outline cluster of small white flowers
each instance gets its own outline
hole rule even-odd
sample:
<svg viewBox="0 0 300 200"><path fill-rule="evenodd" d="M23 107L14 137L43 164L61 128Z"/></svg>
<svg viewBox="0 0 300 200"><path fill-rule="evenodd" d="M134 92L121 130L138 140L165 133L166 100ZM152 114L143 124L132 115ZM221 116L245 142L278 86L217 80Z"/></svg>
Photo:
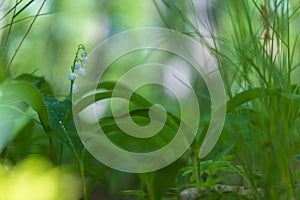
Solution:
<svg viewBox="0 0 300 200"><path fill-rule="evenodd" d="M88 62L88 58L86 54L85 50L82 50L81 52L82 62L85 64L89 63Z"/></svg>
<svg viewBox="0 0 300 200"><path fill-rule="evenodd" d="M78 88L78 87L74 82L78 76L82 75L82 76L86 75L85 69L83 68L83 64L87 64L88 62L88 58L85 50L83 48L81 51L81 59L78 59L76 54L76 60L74 64L75 65L71 67L72 71L68 76L68 80L72 81L72 91L73 93L77 93L79 91Z"/></svg>

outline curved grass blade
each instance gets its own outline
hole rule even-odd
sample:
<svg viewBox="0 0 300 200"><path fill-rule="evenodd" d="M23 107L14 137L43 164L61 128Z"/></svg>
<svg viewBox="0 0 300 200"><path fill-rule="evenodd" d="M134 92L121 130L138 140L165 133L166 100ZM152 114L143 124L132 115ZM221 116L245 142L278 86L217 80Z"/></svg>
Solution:
<svg viewBox="0 0 300 200"><path fill-rule="evenodd" d="M101 101L102 100L111 98L113 94L113 89L115 85L115 82L111 82L110 81L106 82L103 82L98 84L97 89L105 89L109 91L100 92L95 94L89 95L80 100L73 108L73 114L70 112L64 121L64 125L65 124L71 120L72 120L74 114L75 115L76 115L82 111L83 109L97 101ZM128 94L132 94L131 99L133 102L146 108L150 108L153 104L139 95L135 93L130 92L130 90L125 86L121 86L122 90L114 91L114 96L117 97L124 98L128 96Z"/></svg>
<svg viewBox="0 0 300 200"><path fill-rule="evenodd" d="M280 92L275 90L263 88L253 88L255 89L250 89L237 94L227 102L227 113L229 113L233 111L236 108L243 104L253 100L255 99L259 99L265 96L279 95L283 96Z"/></svg>

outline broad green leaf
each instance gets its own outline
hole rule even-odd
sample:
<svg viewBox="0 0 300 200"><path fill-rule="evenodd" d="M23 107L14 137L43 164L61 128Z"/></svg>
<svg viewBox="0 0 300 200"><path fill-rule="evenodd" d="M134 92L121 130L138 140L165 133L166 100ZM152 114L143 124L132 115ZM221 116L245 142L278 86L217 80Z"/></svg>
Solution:
<svg viewBox="0 0 300 200"><path fill-rule="evenodd" d="M81 112L83 109L97 101L108 99L112 97L113 93L112 91L104 91L96 94L87 96L82 99L74 106L73 113L75 115ZM135 110L130 112L130 115L133 115L139 113L140 116L145 116L148 118L149 109L153 104L144 98L139 95L134 92L129 100L145 109L141 109ZM175 130L177 130L181 120L176 117L170 113L168 111L167 116L167 122L168 126ZM132 94L131 93L130 90L124 86L123 89L125 90L114 91L114 95L121 98L126 98L128 93ZM114 82L103 82L98 85L98 89L113 89L115 84ZM72 113L70 112L68 116L66 118L65 123L71 120L72 118Z"/></svg>
<svg viewBox="0 0 300 200"><path fill-rule="evenodd" d="M9 94L14 94L20 97L28 104L32 107L32 109L36 111L42 124L46 131L50 131L48 113L41 94L37 88L36 87L29 83L25 82L10 81L0 85L0 93L7 95L5 94L11 95Z"/></svg>
<svg viewBox="0 0 300 200"><path fill-rule="evenodd" d="M113 92L111 91L106 91L104 92L100 92L94 95L90 95L85 97L78 102L75 106L73 112L75 115L77 114L85 108L90 105L98 101L111 98L113 94ZM135 93L133 93L130 100L134 103L135 103L142 106L146 108L150 108L152 105L151 103L137 94ZM114 91L114 97L125 98L127 98L129 91L122 91L118 90L120 91Z"/></svg>
<svg viewBox="0 0 300 200"><path fill-rule="evenodd" d="M48 97L44 97L45 104L48 110L51 130L54 132L63 133L61 136L56 137L61 141L73 151L81 155L83 149L83 145L77 133L73 120L66 124L62 124L68 114L72 111L72 103L70 99L66 99L62 101L60 101L54 98Z"/></svg>
<svg viewBox="0 0 300 200"><path fill-rule="evenodd" d="M33 75L27 74L23 74L14 79L16 80L21 81L22 81L30 83L39 89L40 92L45 95L49 96L53 96L53 92L51 87L49 83L42 77L38 77Z"/></svg>
<svg viewBox="0 0 300 200"><path fill-rule="evenodd" d="M18 133L29 123L32 118L34 114L29 106L33 108L33 110L37 112L40 118L42 123L45 127L49 127L48 124L48 115L43 103L42 98L38 90L32 85L28 83L20 82L8 82L0 85L0 146L0 150L17 136ZM29 104L28 106L25 102Z"/></svg>
<svg viewBox="0 0 300 200"><path fill-rule="evenodd" d="M7 144L13 140L22 129L23 127L29 123L31 119L29 115L15 106L6 104L0 101L0 152L2 151Z"/></svg>
<svg viewBox="0 0 300 200"><path fill-rule="evenodd" d="M111 125L101 126L103 131L107 134L107 136L110 140L111 141L123 149L127 150L131 152L149 152L154 151L163 147L169 143L173 138L174 137L174 133L170 130L165 127L158 133L156 135L149 138L139 138L133 137L121 131L117 124L113 124ZM141 134L143 134L142 131Z"/></svg>
<svg viewBox="0 0 300 200"><path fill-rule="evenodd" d="M69 113L64 122L65 123L69 122L73 117L73 115L75 115L79 113L85 108L94 103L98 101L111 98L113 94L113 89L115 85L115 82L111 82L109 81L107 82L102 82L98 84L97 89L104 89L108 91L99 92L93 95L89 95L83 98L78 102L77 101L75 105L72 112ZM140 105L145 108L149 108L153 105L151 103L142 97L135 93L133 93L131 98L130 100L134 103ZM127 97L128 92L130 95L131 91L125 86L120 86L121 89L122 87L122 91L120 90L116 92L115 93L116 97L118 97L122 98Z"/></svg>
<svg viewBox="0 0 300 200"><path fill-rule="evenodd" d="M173 138L176 134L176 132L179 128L180 120L168 112L166 122L163 129L158 133L156 135L146 139L142 138L137 138L130 136L122 131L121 130L114 120L114 117L110 117L101 118L99 122L103 130L107 135L110 139L110 140L114 142L119 146L126 149L130 148L130 151L137 152L149 151L153 151L163 147L169 143ZM141 125L145 125L149 123L149 109L143 109L139 110L134 110L127 114L116 116L115 117L120 118L131 117L135 123ZM126 126L126 124L122 124L122 126ZM140 132L141 136L144 132ZM128 128L131 126L128 124Z"/></svg>
<svg viewBox="0 0 300 200"><path fill-rule="evenodd" d="M64 121L64 124L71 121L73 116L72 113L75 115L80 113L84 109L90 105L98 101L111 98L113 96L121 98L128 98L128 96L131 96L130 101L137 105L139 109L130 111L129 115L113 116L118 118L127 117L133 117L138 116L143 118L149 121L149 109L153 104L144 98L137 94L132 92L125 86L122 87L122 89L115 91L110 90L114 89L115 83L113 82L103 82L98 85L98 89L102 89L101 92L94 94L86 96L74 105L72 112L70 112ZM146 143L141 143L144 151L147 147L151 146L155 148L165 146L174 136L174 134L178 129L181 122L184 130L186 127L182 121L175 116L168 112L166 121L165 126L171 130L164 129L154 137L150 138ZM135 144L139 144L143 139L136 138L134 139L121 131L116 123L114 122L113 117L106 117L99 120L100 124L105 133L113 140L121 146L125 146L134 147L141 150L140 145L133 145Z"/></svg>
<svg viewBox="0 0 300 200"><path fill-rule="evenodd" d="M168 112L167 113L166 125L172 129L176 131L179 127L181 121L182 124L183 122L175 116ZM147 118L149 118L149 109L137 109L139 110L134 110L129 113L131 117L132 116L141 116Z"/></svg>

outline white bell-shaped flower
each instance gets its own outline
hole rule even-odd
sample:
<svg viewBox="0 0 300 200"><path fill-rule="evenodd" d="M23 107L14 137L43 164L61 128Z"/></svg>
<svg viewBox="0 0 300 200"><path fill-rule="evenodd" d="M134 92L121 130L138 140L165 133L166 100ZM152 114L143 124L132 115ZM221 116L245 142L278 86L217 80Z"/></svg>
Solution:
<svg viewBox="0 0 300 200"><path fill-rule="evenodd" d="M86 57L86 53L85 50L82 50L81 53L81 57L83 57L81 58Z"/></svg>
<svg viewBox="0 0 300 200"><path fill-rule="evenodd" d="M82 68L79 68L77 73L79 74L77 75L86 75L85 69L81 67Z"/></svg>
<svg viewBox="0 0 300 200"><path fill-rule="evenodd" d="M74 69L80 69L81 67L81 62L77 61L76 61L74 65Z"/></svg>
<svg viewBox="0 0 300 200"><path fill-rule="evenodd" d="M75 73L69 73L68 79L71 80L75 80L77 76Z"/></svg>
<svg viewBox="0 0 300 200"><path fill-rule="evenodd" d="M75 93L79 92L78 86L74 83L72 86L72 92Z"/></svg>
<svg viewBox="0 0 300 200"><path fill-rule="evenodd" d="M88 62L88 58L89 57L86 56L82 57L82 62L85 64L89 63Z"/></svg>

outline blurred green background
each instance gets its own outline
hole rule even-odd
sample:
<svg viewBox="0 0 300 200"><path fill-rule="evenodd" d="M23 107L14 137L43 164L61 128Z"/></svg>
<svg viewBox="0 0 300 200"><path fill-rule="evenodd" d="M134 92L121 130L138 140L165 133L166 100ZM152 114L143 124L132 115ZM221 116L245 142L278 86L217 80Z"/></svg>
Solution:
<svg viewBox="0 0 300 200"><path fill-rule="evenodd" d="M23 73L33 73L39 76L44 76L51 84L56 95L68 95L69 89L69 84L67 77L70 70L78 44L84 44L88 52L106 38L119 32L135 28L154 26L159 26L161 22L153 4L151 1L133 0L116 1L100 0L90 0L86 1L80 0L71 1L65 0L48 0L42 10L43 15L38 17L24 43L21 47L16 57L11 66L11 72L15 77ZM23 20L13 25L9 41L10 45L6 53L6 59L12 58L11 57L33 18L27 18L35 14L43 1L39 0L34 2L26 8L26 12L22 12L14 21ZM4 1L3 12L5 7L11 8L15 2L13 1ZM8 16L0 22L2 27L11 22ZM0 29L3 36L6 33L9 27ZM19 5L21 8L29 2L24 0Z"/></svg>
<svg viewBox="0 0 300 200"><path fill-rule="evenodd" d="M173 13L168 11L160 1L126 0L121 1L95 0L76 0L72 1L64 0L47 0L45 5L42 10L41 14L36 21L19 51L11 66L11 71L13 76L17 76L23 73L33 73L39 76L44 76L51 84L56 95L60 95L64 96L68 94L69 86L67 79L77 46L80 42L85 45L88 52L105 39L114 34L127 30L144 27L167 27L182 31L190 31L186 23ZM180 7L181 11L186 11L185 15L199 28L203 24L208 24L207 13L210 12L210 23L216 20L218 31L222 32L221 36L228 38L232 37L232 31L228 7L240 4L239 1L203 1L194 1L195 8L190 7L191 3L187 2L175 1L172 3ZM9 45L5 52L5 57L6 63L11 58L28 27L35 14L42 3L42 0L36 0L26 8L26 12L22 12L15 20L16 24L12 27L11 34L9 38ZM291 37L296 38L299 28L299 22L295 16L290 22L292 28L290 31ZM260 15L252 2L250 10L254 17L252 22L258 26L261 26ZM6 16L1 22L1 27L0 32L2 36L6 34L9 28L10 16ZM1 8L1 16L15 4L14 0L8 1L3 0ZM153 2L157 2L158 7L165 12L165 16L162 20ZM21 0L18 6L20 9L31 0ZM258 5L266 3L264 0L253 1ZM293 76L296 80L299 73L295 73L298 69L293 71ZM213 9L208 7L208 11L203 5L214 5ZM296 5L298 1L289 1L292 5ZM3 45L5 39L3 36L1 41ZM196 8L197 17L193 15ZM230 48L228 48L228 54L230 54ZM229 43L232 47L235 44ZM297 47L295 54L298 52Z"/></svg>

